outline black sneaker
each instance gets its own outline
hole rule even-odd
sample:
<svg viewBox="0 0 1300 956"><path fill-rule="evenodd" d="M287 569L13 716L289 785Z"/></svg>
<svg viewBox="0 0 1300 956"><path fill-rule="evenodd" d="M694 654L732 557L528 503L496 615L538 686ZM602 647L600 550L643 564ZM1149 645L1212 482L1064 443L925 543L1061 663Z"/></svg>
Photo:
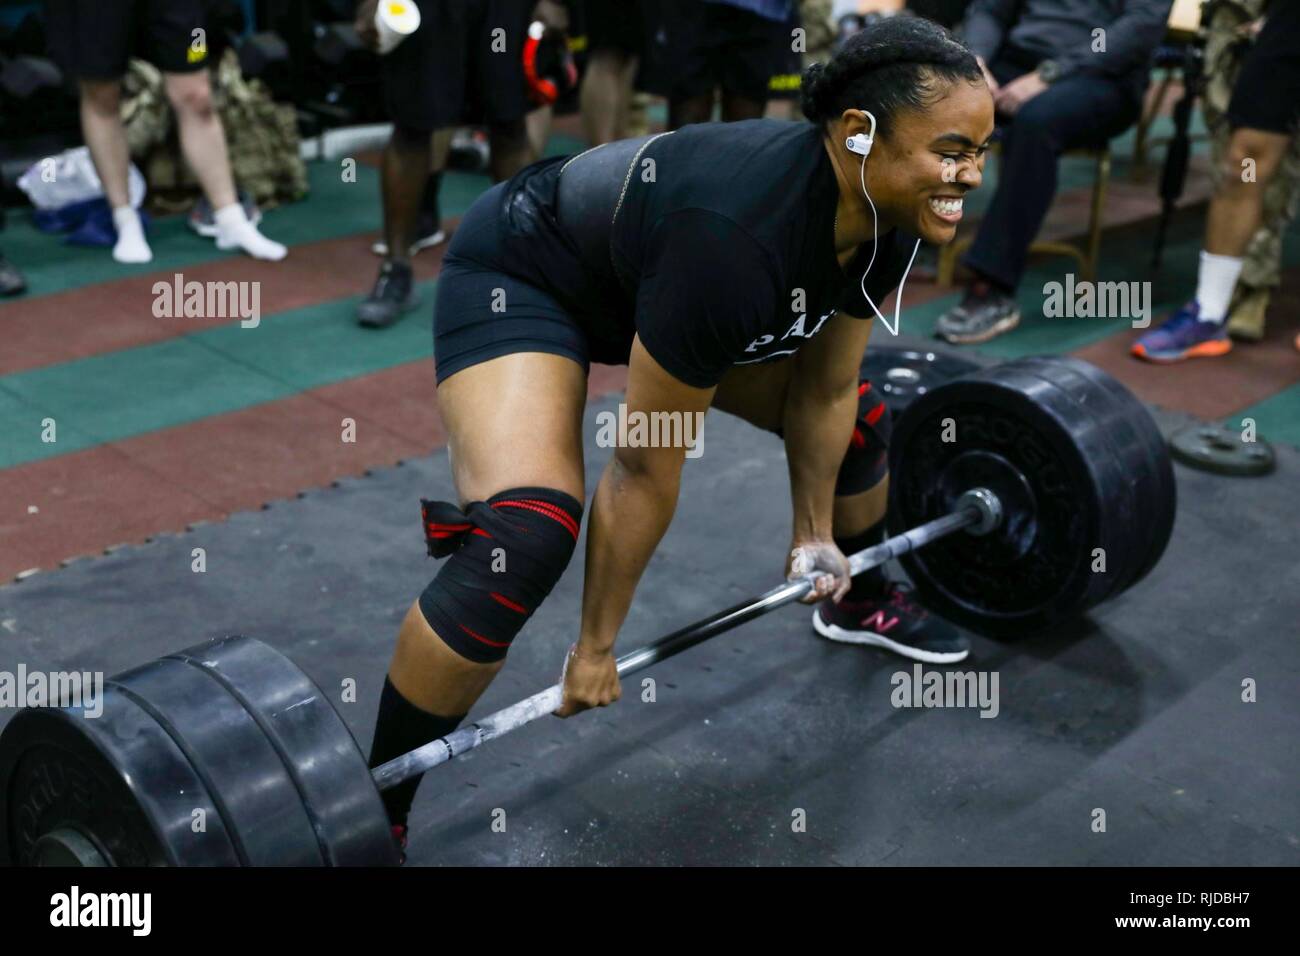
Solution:
<svg viewBox="0 0 1300 956"><path fill-rule="evenodd" d="M974 344L987 341L1016 327L1019 323L1021 316L1016 300L1009 295L985 285L977 285L968 290L959 305L952 308L938 319L936 335L940 338L955 344Z"/></svg>
<svg viewBox="0 0 1300 956"><path fill-rule="evenodd" d="M357 313L358 322L365 327L382 328L390 326L417 304L418 298L413 281L413 275L410 265L387 260L382 265L374 288L368 297L360 303Z"/></svg>
<svg viewBox="0 0 1300 956"><path fill-rule="evenodd" d="M425 249L434 247L446 241L447 236L438 221L428 218L422 218L417 225L416 237L409 250L409 254L412 258L421 251ZM384 239L380 239L372 244L372 251L377 255L384 257L388 256L388 245Z"/></svg>
<svg viewBox="0 0 1300 956"><path fill-rule="evenodd" d="M2 255L0 255L0 296L16 296L25 292L27 288L25 279L20 271Z"/></svg>
<svg viewBox="0 0 1300 956"><path fill-rule="evenodd" d="M857 601L846 599L837 604L828 599L820 604L814 612L813 625L818 634L828 639L845 643L881 647L913 660L938 664L959 662L969 655L969 642L951 624L929 613L914 602L910 586L890 581L885 594L879 598Z"/></svg>

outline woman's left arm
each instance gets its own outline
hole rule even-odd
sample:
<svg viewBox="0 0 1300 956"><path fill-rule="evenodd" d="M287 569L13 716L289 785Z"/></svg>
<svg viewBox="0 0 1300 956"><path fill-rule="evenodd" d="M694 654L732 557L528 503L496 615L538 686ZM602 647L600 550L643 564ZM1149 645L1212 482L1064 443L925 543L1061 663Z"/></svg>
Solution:
<svg viewBox="0 0 1300 956"><path fill-rule="evenodd" d="M786 401L783 426L791 486L793 513L793 548L832 541L832 515L836 476L850 443L857 411L860 367L873 323L838 312L809 343L800 348L794 358L794 371Z"/></svg>

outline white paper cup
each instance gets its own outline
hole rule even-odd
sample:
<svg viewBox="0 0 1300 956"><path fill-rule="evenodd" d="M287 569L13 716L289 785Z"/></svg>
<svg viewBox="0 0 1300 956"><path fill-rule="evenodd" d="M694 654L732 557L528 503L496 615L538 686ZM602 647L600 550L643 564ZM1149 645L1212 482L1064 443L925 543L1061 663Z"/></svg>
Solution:
<svg viewBox="0 0 1300 956"><path fill-rule="evenodd" d="M418 30L421 20L419 9L412 0L380 0L377 6L375 20L379 38L380 54L388 54L406 38Z"/></svg>

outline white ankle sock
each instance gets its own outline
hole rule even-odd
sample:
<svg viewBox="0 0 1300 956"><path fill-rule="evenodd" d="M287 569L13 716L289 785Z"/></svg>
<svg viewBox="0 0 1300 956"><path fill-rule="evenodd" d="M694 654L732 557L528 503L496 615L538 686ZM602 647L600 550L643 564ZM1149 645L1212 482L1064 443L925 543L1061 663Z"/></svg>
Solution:
<svg viewBox="0 0 1300 956"><path fill-rule="evenodd" d="M146 263L152 260L152 253L145 236L143 226L138 212L130 206L113 208L112 214L118 237L113 250L113 256L116 261L131 264Z"/></svg>
<svg viewBox="0 0 1300 956"><path fill-rule="evenodd" d="M265 237L249 219L241 205L237 202L215 210L214 217L217 227L217 247L223 249L241 249L252 257L265 260L276 261L283 259L287 254L287 247Z"/></svg>
<svg viewBox="0 0 1300 956"><path fill-rule="evenodd" d="M1243 258L1211 254L1202 250L1200 256L1196 300L1200 307L1199 317L1200 321L1221 323L1225 318L1234 289L1243 267Z"/></svg>

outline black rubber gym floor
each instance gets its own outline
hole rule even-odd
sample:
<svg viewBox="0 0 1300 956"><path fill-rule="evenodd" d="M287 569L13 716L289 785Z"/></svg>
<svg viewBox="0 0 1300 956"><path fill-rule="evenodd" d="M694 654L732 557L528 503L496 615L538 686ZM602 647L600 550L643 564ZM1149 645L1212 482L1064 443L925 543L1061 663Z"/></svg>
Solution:
<svg viewBox="0 0 1300 956"><path fill-rule="evenodd" d="M896 709L890 676L913 665L880 651L831 644L813 635L804 606L782 609L625 681L621 703L565 721L547 718L427 775L415 805L408 865L909 864L1300 864L1300 654L1300 524L1295 517L1300 452L1279 446L1277 472L1263 479L1219 478L1177 466L1179 513L1169 550L1149 578L1070 628L1013 646L975 638L972 658L957 669L997 672L1001 711L991 720L972 709ZM284 650L316 679L368 750L379 688L399 621L437 566L424 555L418 498L453 498L445 452L203 526L0 588L0 668L119 670L214 635L245 632ZM722 414L709 417L702 458L688 463L677 516L645 576L618 647L623 652L777 584L789 533L785 462L779 441ZM579 558L518 641L504 670L474 713L486 713L556 681L563 651L576 636L582 571ZM618 402L614 396L587 409L589 494L609 453L594 447L594 415ZM345 678L357 680L358 702L339 702ZM191 571L193 548L206 551L206 573ZM1258 703L1241 702L1246 678L1256 681ZM1166 432L1186 419L1156 411ZM654 702L642 701L644 677L655 679ZM1097 808L1105 811L1105 832L1094 832Z"/></svg>

